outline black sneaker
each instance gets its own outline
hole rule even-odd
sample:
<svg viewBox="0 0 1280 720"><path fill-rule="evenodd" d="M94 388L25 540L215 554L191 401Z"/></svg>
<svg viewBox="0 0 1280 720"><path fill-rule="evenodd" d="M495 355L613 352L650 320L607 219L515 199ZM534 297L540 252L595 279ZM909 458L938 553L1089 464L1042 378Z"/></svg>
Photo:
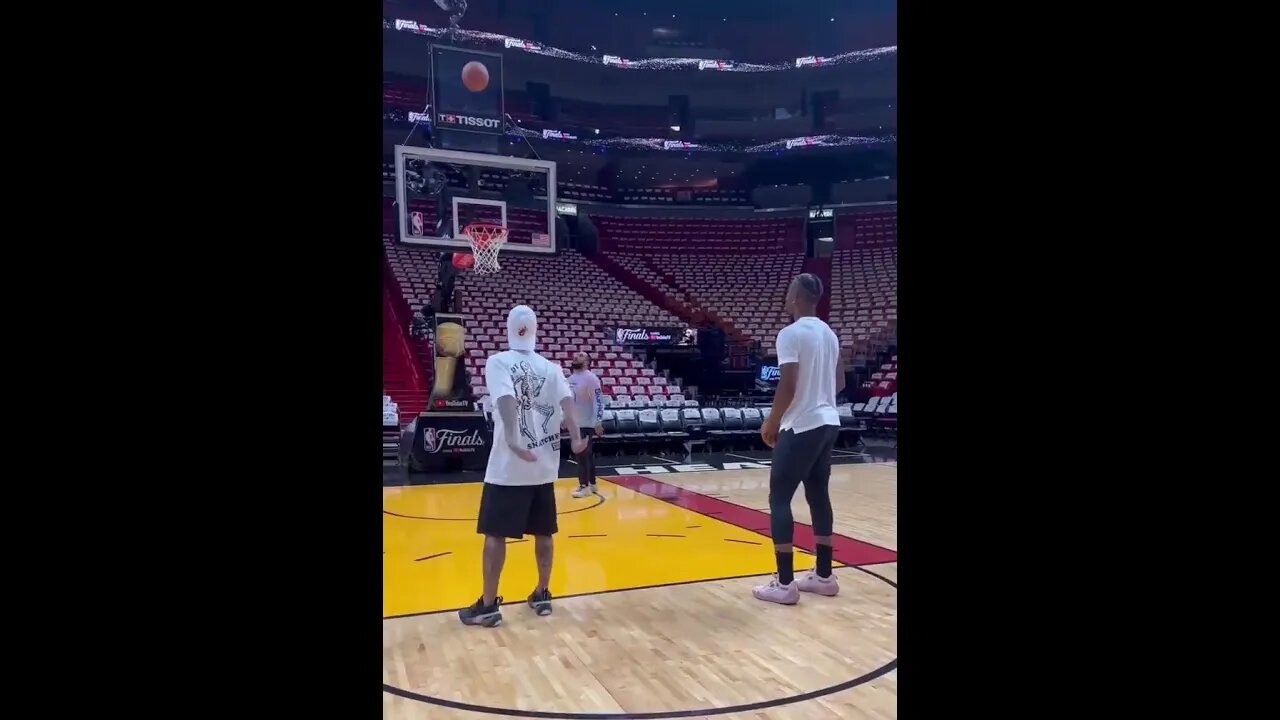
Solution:
<svg viewBox="0 0 1280 720"><path fill-rule="evenodd" d="M534 609L538 616L544 616L552 613L552 607L551 603L552 597L548 589L540 592L536 590L528 597L528 603L530 607Z"/></svg>
<svg viewBox="0 0 1280 720"><path fill-rule="evenodd" d="M499 595L493 605L487 607L483 605L483 596L474 604L457 612L462 623L468 625L480 625L486 627L496 627L502 622L500 607L504 599Z"/></svg>

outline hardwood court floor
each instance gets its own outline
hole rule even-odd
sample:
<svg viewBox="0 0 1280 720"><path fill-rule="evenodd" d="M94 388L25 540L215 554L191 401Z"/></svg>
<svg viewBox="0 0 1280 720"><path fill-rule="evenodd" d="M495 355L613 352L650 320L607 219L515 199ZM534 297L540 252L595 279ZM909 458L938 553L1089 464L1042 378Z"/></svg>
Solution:
<svg viewBox="0 0 1280 720"><path fill-rule="evenodd" d="M804 595L796 607L782 607L753 600L749 590L773 570L766 514L751 509L767 507L767 469L606 478L599 484L602 498L570 499L575 481L557 483L560 523L551 591L557 596L553 615L539 619L523 602L536 578L531 541L510 545L500 593L508 599L502 627L486 629L461 626L452 610L475 601L480 589L480 544L474 521L480 487L473 484L385 488L384 545L384 716L388 718L480 718L483 712L615 713L678 712L687 717L724 707L762 703L719 718L895 718L897 684L892 671L896 648L896 468L883 465L846 465L833 468L832 491L836 514L836 560L869 568L839 567L841 594L834 598ZM802 492L796 493L796 520L808 521ZM797 570L812 568L812 556L797 554ZM798 525L795 541L803 547L808 528Z"/></svg>

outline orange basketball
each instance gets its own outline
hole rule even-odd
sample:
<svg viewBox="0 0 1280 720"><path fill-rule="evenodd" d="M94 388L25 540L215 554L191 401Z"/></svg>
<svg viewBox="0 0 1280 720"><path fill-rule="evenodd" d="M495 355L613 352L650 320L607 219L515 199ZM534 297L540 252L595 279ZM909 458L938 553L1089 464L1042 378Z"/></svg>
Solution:
<svg viewBox="0 0 1280 720"><path fill-rule="evenodd" d="M452 265L457 269L465 271L473 269L475 257L472 254L460 252L453 252Z"/></svg>
<svg viewBox="0 0 1280 720"><path fill-rule="evenodd" d="M464 85L472 92L479 92L485 89L489 82L489 74L485 65L477 61L470 61L462 68L462 80Z"/></svg>

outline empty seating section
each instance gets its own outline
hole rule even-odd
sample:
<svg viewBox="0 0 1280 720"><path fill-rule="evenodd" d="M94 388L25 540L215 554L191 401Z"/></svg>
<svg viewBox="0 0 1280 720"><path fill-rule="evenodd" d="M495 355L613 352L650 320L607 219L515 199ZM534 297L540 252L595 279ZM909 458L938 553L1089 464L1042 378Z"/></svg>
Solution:
<svg viewBox="0 0 1280 720"><path fill-rule="evenodd" d="M605 187L589 184L559 181L557 185L557 200L574 200L604 202L610 202L614 200L612 192ZM507 189L510 172L503 173L498 171L485 169L479 173L479 185L482 190L501 192ZM531 184L531 189L534 195L540 197L545 197L545 177L537 182ZM450 183L460 188L464 186L460 183Z"/></svg>
<svg viewBox="0 0 1280 720"><path fill-rule="evenodd" d="M863 353L892 344L897 324L897 304L896 245L864 246L853 249L836 251L832 263L832 291L830 323L841 339L841 345Z"/></svg>
<svg viewBox="0 0 1280 720"><path fill-rule="evenodd" d="M838 214L835 221L836 225L835 243L836 249L850 249L862 246L891 246L896 248L897 240L897 210L857 214Z"/></svg>
<svg viewBox="0 0 1280 720"><path fill-rule="evenodd" d="M682 302L687 307L691 305L687 302L682 301L683 291L670 282L648 261L646 256L627 254L613 254L609 256L623 267L666 295Z"/></svg>
<svg viewBox="0 0 1280 720"><path fill-rule="evenodd" d="M602 248L607 251L640 253L667 252L692 253L756 253L803 252L803 218L736 219L732 218L667 218L612 216L599 215L592 218L600 234Z"/></svg>
<svg viewBox="0 0 1280 720"><path fill-rule="evenodd" d="M890 393L877 394L871 397L864 403L858 403L851 406L849 414L859 422L863 423L870 429L896 433L897 407L897 391ZM842 406L842 416L845 412Z"/></svg>
<svg viewBox="0 0 1280 720"><path fill-rule="evenodd" d="M604 202L613 201L612 191L602 186L591 184L572 182L557 182L557 199Z"/></svg>
<svg viewBox="0 0 1280 720"><path fill-rule="evenodd" d="M587 351L593 358L607 396L624 394L631 398L669 397L682 389L628 353L621 353L601 328L618 325L684 326L676 317L654 305L573 250L564 250L558 255L531 255L505 251L500 255L501 272L483 277L464 272L455 285L461 291L464 314L469 315L465 363L478 396L484 396L483 366L487 357L505 347L505 316L512 306L524 303L533 308L539 315L539 352L567 368L574 352ZM437 271L437 250L397 245L390 237L383 237L388 262L410 306L416 309L427 303L435 286Z"/></svg>
<svg viewBox="0 0 1280 720"><path fill-rule="evenodd" d="M692 199L695 204L722 205L750 205L751 201L747 192L743 190L729 189L709 189L705 190L693 190Z"/></svg>
<svg viewBox="0 0 1280 720"><path fill-rule="evenodd" d="M870 379L864 382L862 387L870 392L871 398L892 396L896 404L897 384L897 356L893 355L888 362L882 363L879 369L870 375Z"/></svg>
<svg viewBox="0 0 1280 720"><path fill-rule="evenodd" d="M383 99L385 107L415 112L422 112L427 102L428 87L425 81L419 83L409 82L390 82L384 81L383 92Z"/></svg>
<svg viewBox="0 0 1280 720"><path fill-rule="evenodd" d="M789 320L782 307L788 281L803 268L803 218L662 218L601 216L594 218L609 257L643 281L686 308L690 317L703 314L722 326L731 341L760 340L766 352L772 349L776 334Z"/></svg>
<svg viewBox="0 0 1280 720"><path fill-rule="evenodd" d="M702 189L660 188L620 188L617 192L616 201L625 204L683 204L728 206L751 205L750 199L746 191L731 189Z"/></svg>
<svg viewBox="0 0 1280 720"><path fill-rule="evenodd" d="M777 333L791 321L783 306L788 283L803 268L803 257L799 254L703 256L691 263L689 256L658 254L649 256L648 260L656 270L673 278L679 288L684 290L696 306L721 323L730 339L758 339L765 353L772 352Z"/></svg>

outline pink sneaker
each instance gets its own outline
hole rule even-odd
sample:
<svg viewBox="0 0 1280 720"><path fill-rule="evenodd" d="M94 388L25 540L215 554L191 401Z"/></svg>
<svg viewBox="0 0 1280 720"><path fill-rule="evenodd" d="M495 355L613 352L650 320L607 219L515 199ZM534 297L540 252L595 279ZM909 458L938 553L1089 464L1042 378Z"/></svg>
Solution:
<svg viewBox="0 0 1280 720"><path fill-rule="evenodd" d="M794 580L788 585L779 584L776 573L768 584L754 587L752 593L757 599L787 605L795 605L799 599L799 582Z"/></svg>
<svg viewBox="0 0 1280 720"><path fill-rule="evenodd" d="M827 578L822 578L812 571L797 581L798 589L803 592L807 592L827 596L834 596L838 594L839 590L838 582L834 574Z"/></svg>

